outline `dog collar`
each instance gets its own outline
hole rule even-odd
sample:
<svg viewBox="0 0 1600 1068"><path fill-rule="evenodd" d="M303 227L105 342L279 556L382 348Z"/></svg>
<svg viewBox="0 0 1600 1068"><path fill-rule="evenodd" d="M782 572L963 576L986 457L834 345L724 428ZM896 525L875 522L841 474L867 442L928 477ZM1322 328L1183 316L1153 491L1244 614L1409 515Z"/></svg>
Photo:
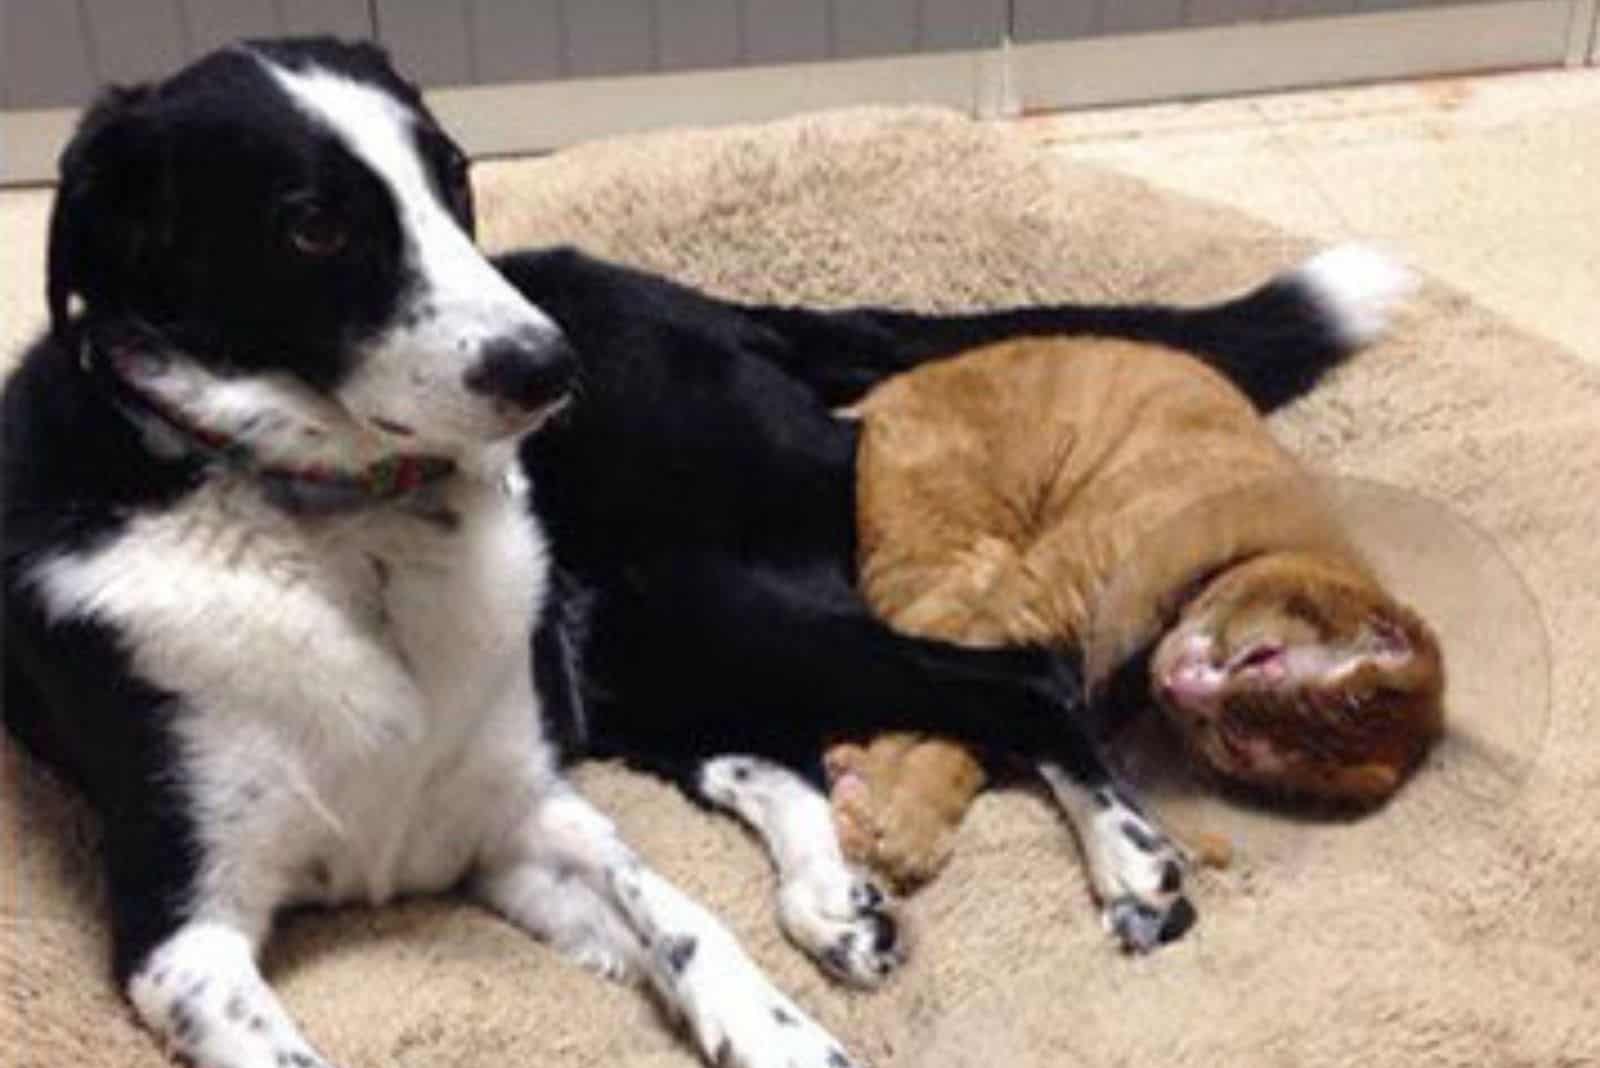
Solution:
<svg viewBox="0 0 1600 1068"><path fill-rule="evenodd" d="M321 460L300 464L262 457L246 438L223 426L210 425L140 382L147 376L139 372L153 359L147 346L119 341L97 346L85 330L79 352L80 367L107 385L116 408L160 451L194 457L209 465L247 473L257 481L270 502L288 511L307 514L326 514L367 508L413 495L452 476L458 469L453 459L418 453L391 453L359 466L345 467Z"/></svg>

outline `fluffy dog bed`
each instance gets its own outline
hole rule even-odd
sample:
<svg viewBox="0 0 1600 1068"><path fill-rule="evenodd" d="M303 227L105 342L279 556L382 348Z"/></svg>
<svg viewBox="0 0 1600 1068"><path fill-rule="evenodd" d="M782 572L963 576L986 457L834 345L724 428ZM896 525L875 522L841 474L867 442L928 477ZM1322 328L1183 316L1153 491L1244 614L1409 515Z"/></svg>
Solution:
<svg viewBox="0 0 1600 1068"><path fill-rule="evenodd" d="M988 795L974 808L947 873L909 907L920 934L915 960L889 989L869 996L835 990L776 932L767 862L738 826L693 810L666 786L613 767L586 767L578 779L657 865L725 917L779 981L878 1068L974 1065L1574 1065L1600 1062L1600 857L1597 641L1600 611L1600 374L1443 289L1427 287L1409 326L1277 422L1287 441L1324 469L1386 481L1443 502L1500 548L1527 580L1552 638L1549 723L1539 679L1492 692L1494 708L1527 741L1522 763L1476 791L1470 776L1424 773L1387 810L1362 821L1294 826L1291 849L1242 851L1231 868L1196 878L1201 924L1185 941L1143 960L1120 957L1097 924L1064 823L1032 795ZM761 127L638 137L481 169L483 237L493 246L566 240L737 297L825 303L868 301L947 308L1055 298L1205 298L1251 282L1308 252L1308 244L1243 217L1021 148L1007 132L933 111L834 113ZM264 965L286 1002L329 1054L348 1066L458 1068L527 1064L652 1068L695 1063L639 993L597 982L484 912L449 901L287 917ZM165 1064L110 985L92 823L58 783L5 748L0 919L0 1063L31 1068L141 1068ZM16 201L7 206L6 353L40 320L42 212ZM1472 554L1459 562L1458 633L1492 634L1500 602L1472 597ZM1418 562L1437 558L1437 540L1403 522Z"/></svg>

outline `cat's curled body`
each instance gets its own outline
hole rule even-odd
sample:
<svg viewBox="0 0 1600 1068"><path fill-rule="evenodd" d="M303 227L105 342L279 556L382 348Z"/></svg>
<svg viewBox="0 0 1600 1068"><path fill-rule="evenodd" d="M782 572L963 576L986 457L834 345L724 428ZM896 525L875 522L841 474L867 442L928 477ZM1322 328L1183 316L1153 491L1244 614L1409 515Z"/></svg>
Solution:
<svg viewBox="0 0 1600 1068"><path fill-rule="evenodd" d="M1443 664L1437 640L1420 617L1385 591L1350 543L1308 471L1274 440L1260 414L1224 378L1185 354L1136 341L1039 337L994 345L886 382L857 405L853 414L863 422L857 470L860 586L877 613L901 630L973 645L1046 645L1083 653L1092 711L1110 732L1130 715L1126 679L1164 709L1199 759L1228 779L1284 793L1369 804L1390 795L1442 728ZM848 849L905 886L925 880L941 867L966 804L985 781L975 757L944 741L893 736L829 752L838 822Z"/></svg>

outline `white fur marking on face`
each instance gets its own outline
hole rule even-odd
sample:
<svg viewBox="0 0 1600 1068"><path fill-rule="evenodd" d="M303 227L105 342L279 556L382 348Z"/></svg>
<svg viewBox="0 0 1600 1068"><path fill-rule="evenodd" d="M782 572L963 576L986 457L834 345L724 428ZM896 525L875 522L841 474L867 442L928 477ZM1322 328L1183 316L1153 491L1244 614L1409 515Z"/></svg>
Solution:
<svg viewBox="0 0 1600 1068"><path fill-rule="evenodd" d="M786 935L832 974L855 985L870 987L882 983L906 958L898 919L890 914L884 893L845 862L826 796L798 775L777 763L741 754L710 759L700 768L700 789L709 799L736 814L763 839L779 875L779 918Z"/></svg>
<svg viewBox="0 0 1600 1068"><path fill-rule="evenodd" d="M307 468L322 467L344 472L356 472L393 454L392 441L353 420L350 414L305 384L285 374L272 373L224 378L174 349L119 368L119 374L168 413L182 419L188 426L220 435L228 442L247 447L254 462Z"/></svg>
<svg viewBox="0 0 1600 1068"><path fill-rule="evenodd" d="M413 137L414 113L399 100L374 86L316 67L292 71L258 57L298 107L325 127L377 175L391 193L404 239L406 262L416 281L392 323L369 347L368 357L338 391L341 401L363 418L401 423L430 438L483 438L494 425L488 401L467 392L461 379L486 344L514 338L524 344L554 341L560 332L551 319L525 299L494 269L438 197Z"/></svg>

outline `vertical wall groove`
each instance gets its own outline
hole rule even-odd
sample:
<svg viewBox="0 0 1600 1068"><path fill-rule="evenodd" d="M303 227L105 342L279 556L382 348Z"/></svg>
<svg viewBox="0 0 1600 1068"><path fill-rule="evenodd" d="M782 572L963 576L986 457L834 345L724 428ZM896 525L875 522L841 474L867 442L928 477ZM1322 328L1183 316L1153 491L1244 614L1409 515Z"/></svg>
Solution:
<svg viewBox="0 0 1600 1068"><path fill-rule="evenodd" d="M479 57L478 36L478 0L465 0L460 9L465 37L468 75L472 84L481 83L484 79Z"/></svg>
<svg viewBox="0 0 1600 1068"><path fill-rule="evenodd" d="M665 65L661 25L661 0L649 0L646 6L648 27L650 70L661 71Z"/></svg>
<svg viewBox="0 0 1600 1068"><path fill-rule="evenodd" d="M101 58L87 6L87 0L76 0L75 7L79 25L79 35L82 45L85 64L96 85L105 83Z"/></svg>
<svg viewBox="0 0 1600 1068"><path fill-rule="evenodd" d="M558 0L556 7L556 16L558 39L559 70L561 78L568 78L572 76L574 68L572 53L572 39L568 6L568 0Z"/></svg>
<svg viewBox="0 0 1600 1068"><path fill-rule="evenodd" d="M188 0L176 0L176 11L181 50L186 60L196 59L196 46Z"/></svg>
<svg viewBox="0 0 1600 1068"><path fill-rule="evenodd" d="M736 64L741 67L750 64L749 30L749 0L737 0L734 11L736 48Z"/></svg>

